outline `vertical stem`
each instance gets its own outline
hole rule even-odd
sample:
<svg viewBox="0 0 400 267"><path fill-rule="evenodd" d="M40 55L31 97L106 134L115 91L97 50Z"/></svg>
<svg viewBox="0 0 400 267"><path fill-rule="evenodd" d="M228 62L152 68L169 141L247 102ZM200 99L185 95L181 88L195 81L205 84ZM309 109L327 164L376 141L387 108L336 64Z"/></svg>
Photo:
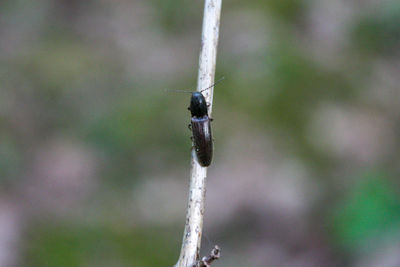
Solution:
<svg viewBox="0 0 400 267"><path fill-rule="evenodd" d="M186 220L180 256L175 267L193 267L199 259L203 222L204 209L206 190L206 185L207 167L201 167L197 161L196 155L193 148L192 150L191 175L190 186ZM201 43L201 48L199 60L199 67L197 87L197 92L208 87L214 83L214 79L216 66L216 60L219 32L220 15L222 0L205 0L203 23ZM213 88L203 92L206 100L209 105L208 115L211 116L213 99Z"/></svg>

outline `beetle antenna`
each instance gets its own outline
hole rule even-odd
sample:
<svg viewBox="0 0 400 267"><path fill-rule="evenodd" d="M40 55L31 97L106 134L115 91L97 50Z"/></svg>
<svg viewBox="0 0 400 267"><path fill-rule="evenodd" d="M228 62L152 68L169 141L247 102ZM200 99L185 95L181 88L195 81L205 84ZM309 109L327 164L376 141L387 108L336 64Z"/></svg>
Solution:
<svg viewBox="0 0 400 267"><path fill-rule="evenodd" d="M222 77L213 84L210 86L206 88L201 90L200 92L202 92L211 88L226 78L224 76ZM196 91L181 90L173 89L167 89L166 87L165 91L181 92L186 93L192 93Z"/></svg>
<svg viewBox="0 0 400 267"><path fill-rule="evenodd" d="M181 92L184 93L192 93L193 91L182 90L172 89L167 89L166 87L165 91Z"/></svg>
<svg viewBox="0 0 400 267"><path fill-rule="evenodd" d="M210 86L206 88L201 90L200 92L202 92L209 89L213 87L220 82L226 78L223 76L213 84Z"/></svg>

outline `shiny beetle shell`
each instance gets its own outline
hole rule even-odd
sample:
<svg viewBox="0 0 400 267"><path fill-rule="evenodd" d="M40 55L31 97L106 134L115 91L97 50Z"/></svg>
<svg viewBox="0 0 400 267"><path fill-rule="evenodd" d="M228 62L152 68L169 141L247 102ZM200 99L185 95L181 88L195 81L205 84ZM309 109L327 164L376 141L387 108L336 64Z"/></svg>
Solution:
<svg viewBox="0 0 400 267"><path fill-rule="evenodd" d="M210 165L211 163L213 152L213 145L211 129L210 120L208 116L205 116L200 118L192 117L191 122L193 137L194 146L198 161L201 166L206 167Z"/></svg>

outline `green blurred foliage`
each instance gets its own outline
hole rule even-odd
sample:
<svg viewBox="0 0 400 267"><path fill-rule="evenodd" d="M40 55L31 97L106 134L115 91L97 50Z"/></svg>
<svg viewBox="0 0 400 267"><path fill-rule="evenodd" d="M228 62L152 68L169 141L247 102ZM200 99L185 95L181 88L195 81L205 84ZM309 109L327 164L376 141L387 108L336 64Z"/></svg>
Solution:
<svg viewBox="0 0 400 267"><path fill-rule="evenodd" d="M2 140L0 143L0 183L4 185L15 182L12 179L18 171L18 167L21 163L21 156L18 151L18 150L14 141L10 139L10 136L6 135L0 135L0 139Z"/></svg>
<svg viewBox="0 0 400 267"><path fill-rule="evenodd" d="M385 241L393 242L397 239L400 233L400 203L399 192L395 190L393 184L386 175L380 172L370 172L363 176L359 183L355 185L335 211L331 221L333 233L336 241L340 247L351 250L362 249L377 249Z"/></svg>
<svg viewBox="0 0 400 267"><path fill-rule="evenodd" d="M393 1L385 1L372 13L361 17L359 22L356 25L354 31L354 39L356 47L367 55L379 54L389 56L394 53L396 53L396 51L400 45L400 2L395 0Z"/></svg>
<svg viewBox="0 0 400 267"><path fill-rule="evenodd" d="M180 235L174 231L153 228L147 229L131 229L127 227L91 226L64 224L57 224L55 225L40 225L32 228L28 235L30 240L26 245L26 257L24 260L24 266L38 267L103 266L108 266L123 267L132 266L139 267L162 266L172 266L175 262L179 247L179 243L176 237ZM176 242L171 244L172 241Z"/></svg>
<svg viewBox="0 0 400 267"><path fill-rule="evenodd" d="M190 132L186 129L190 119L179 111L188 104L182 102L175 106L168 101L168 94L163 95L128 98L117 108L86 127L85 139L106 155L107 169L104 176L107 185L113 184L124 187L128 184L136 183L136 178L145 173L151 168L152 170L166 168L168 164L176 162L177 159L185 159L190 152ZM149 166L144 163L148 160L146 151L152 151L152 158L162 157L163 166ZM163 151L169 151L168 156ZM181 118L180 122L177 118Z"/></svg>
<svg viewBox="0 0 400 267"><path fill-rule="evenodd" d="M268 11L285 21L292 23L298 22L302 16L304 11L306 10L307 1L301 0L284 0L280 1L269 0L259 3Z"/></svg>
<svg viewBox="0 0 400 267"><path fill-rule="evenodd" d="M326 169L330 163L328 155L318 152L313 146L307 136L310 117L321 102L349 102L357 96L358 91L344 73L338 71L325 68L305 56L294 44L289 37L283 38L278 45L270 47L261 57L262 62L261 77L255 81L248 80L240 81L227 81L220 85L216 92L217 98L222 98L225 106L235 107L256 120L262 126L275 129L280 136L284 135L294 145L300 159L306 161L315 168ZM245 88L251 88L250 94Z"/></svg>
<svg viewBox="0 0 400 267"><path fill-rule="evenodd" d="M194 28L200 29L199 24L201 20L201 12L197 11L202 8L202 7L200 2L189 2L185 0L152 0L151 2L154 6L154 8L157 13L157 18L160 26L165 30L170 33L179 33L187 31L191 31Z"/></svg>

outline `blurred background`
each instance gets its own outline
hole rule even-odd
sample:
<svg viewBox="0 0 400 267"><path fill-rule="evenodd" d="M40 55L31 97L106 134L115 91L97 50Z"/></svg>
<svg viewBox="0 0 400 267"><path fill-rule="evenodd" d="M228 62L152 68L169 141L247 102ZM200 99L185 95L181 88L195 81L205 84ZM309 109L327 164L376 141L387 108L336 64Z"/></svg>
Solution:
<svg viewBox="0 0 400 267"><path fill-rule="evenodd" d="M7 0L0 3L0 267L26 266L33 267L109 266L124 267L173 266L178 258L184 226L189 182L191 134L187 127L191 117L187 109L191 95L168 92L164 88L178 89L195 88L196 83L203 8L203 1L177 0L118 0L114 1L44 0ZM212 266L266 267L273 266L336 266L379 267L400 266L400 197L399 193L400 135L400 2L396 0L290 0L242 1L223 1L216 78L227 77L215 87L213 112L215 147L214 161L208 171L208 185L204 232L210 241L203 240L202 255L207 255L215 243L222 247L222 258Z"/></svg>

